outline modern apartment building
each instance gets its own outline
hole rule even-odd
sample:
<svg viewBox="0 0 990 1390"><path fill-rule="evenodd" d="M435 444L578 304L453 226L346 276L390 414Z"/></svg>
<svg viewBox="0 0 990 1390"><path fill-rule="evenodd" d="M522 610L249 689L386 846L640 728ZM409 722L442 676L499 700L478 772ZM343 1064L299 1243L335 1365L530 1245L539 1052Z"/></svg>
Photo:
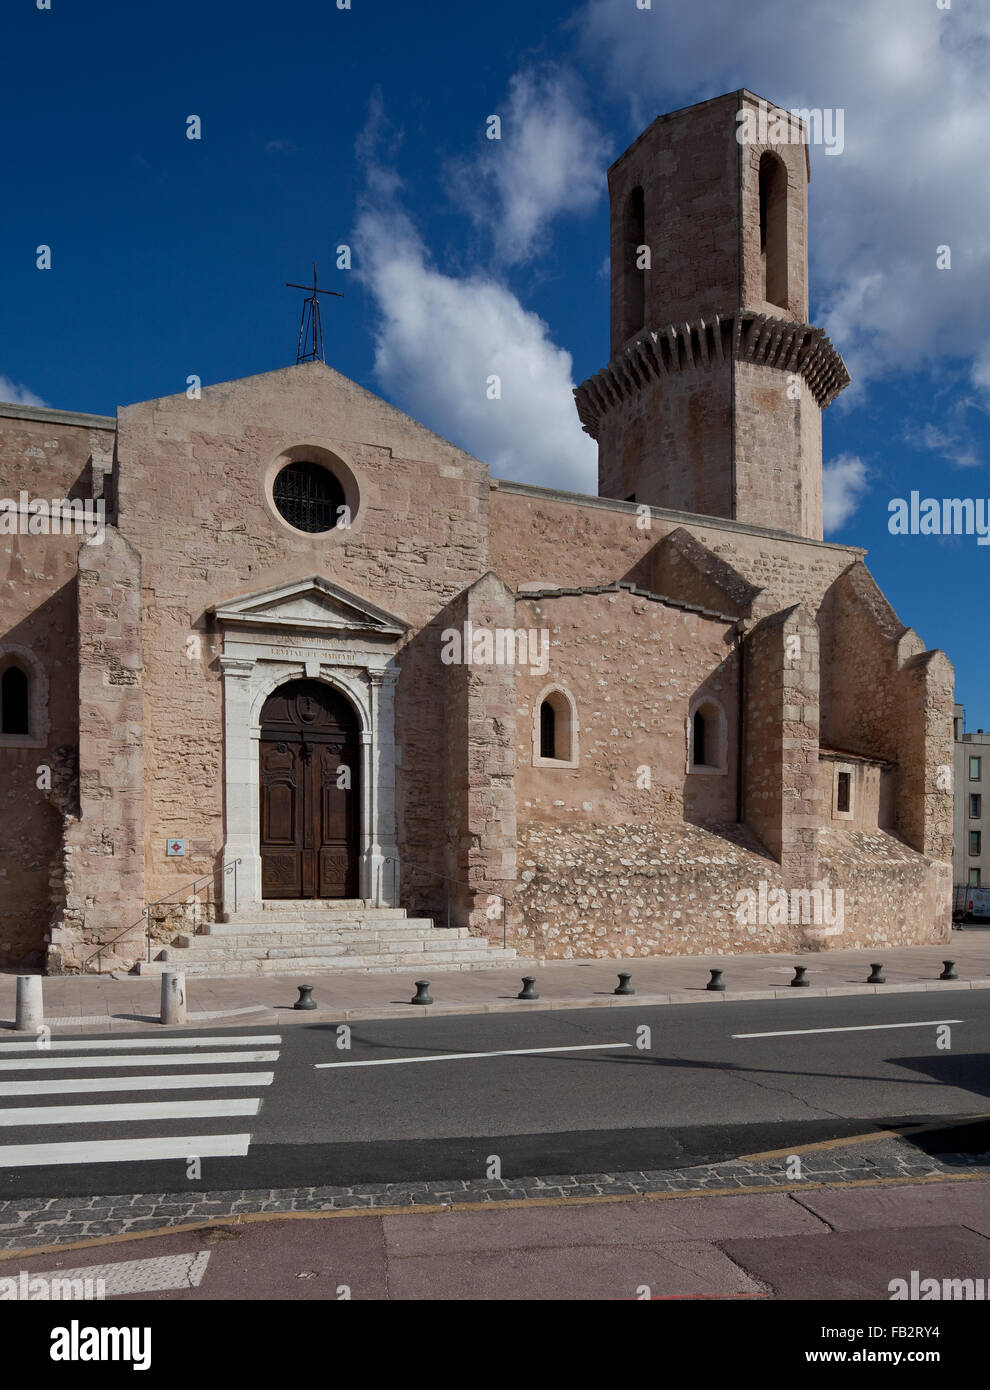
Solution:
<svg viewBox="0 0 990 1390"><path fill-rule="evenodd" d="M953 733L954 737L954 817L953 876L954 884L973 887L990 885L990 732L979 729L975 732L964 733L964 707L957 703L954 707Z"/></svg>

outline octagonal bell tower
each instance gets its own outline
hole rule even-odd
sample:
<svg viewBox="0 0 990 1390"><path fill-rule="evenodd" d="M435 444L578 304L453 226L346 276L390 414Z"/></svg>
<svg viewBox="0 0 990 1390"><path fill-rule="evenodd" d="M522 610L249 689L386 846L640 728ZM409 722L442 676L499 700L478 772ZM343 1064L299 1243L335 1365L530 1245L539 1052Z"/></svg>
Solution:
<svg viewBox="0 0 990 1390"><path fill-rule="evenodd" d="M810 176L806 126L801 120L744 89L658 118L609 169L611 265L611 361L575 391L579 417L599 445L599 495L768 526L812 539L822 537L821 412L850 381L844 363L822 330L808 324L807 189Z"/></svg>

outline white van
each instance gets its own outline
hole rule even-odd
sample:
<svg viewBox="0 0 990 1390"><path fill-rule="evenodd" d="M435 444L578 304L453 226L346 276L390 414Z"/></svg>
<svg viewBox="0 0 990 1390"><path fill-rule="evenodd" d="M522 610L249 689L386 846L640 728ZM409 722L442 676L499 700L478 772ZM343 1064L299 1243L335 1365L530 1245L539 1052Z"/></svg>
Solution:
<svg viewBox="0 0 990 1390"><path fill-rule="evenodd" d="M968 889L965 901L965 919L990 918L990 889L976 887Z"/></svg>

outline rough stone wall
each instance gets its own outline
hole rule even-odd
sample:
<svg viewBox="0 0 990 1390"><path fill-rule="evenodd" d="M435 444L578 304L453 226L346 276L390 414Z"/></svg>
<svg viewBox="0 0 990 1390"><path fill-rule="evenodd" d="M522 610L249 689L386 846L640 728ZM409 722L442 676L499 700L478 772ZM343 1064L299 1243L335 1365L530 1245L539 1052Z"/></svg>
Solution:
<svg viewBox="0 0 990 1390"><path fill-rule="evenodd" d="M469 926L482 934L501 937L503 900L513 899L516 875L516 841L517 829L515 775L517 670L513 664L473 661L447 665L445 744L447 752L447 853L444 872L454 881L450 889L456 924ZM487 573L448 607L444 625L463 633L467 623L471 634L463 649L484 658L484 632L510 631L519 625L512 594L494 573Z"/></svg>
<svg viewBox="0 0 990 1390"><path fill-rule="evenodd" d="M732 517L740 521L772 526L814 539L822 538L821 410L805 380L776 367L736 361L733 386L735 474Z"/></svg>
<svg viewBox="0 0 990 1390"><path fill-rule="evenodd" d="M599 464L599 495L625 500L633 495L637 502L700 514L730 517L733 513L732 430L733 402L733 365L728 359L673 371L659 380L651 379L603 415L598 428Z"/></svg>
<svg viewBox="0 0 990 1390"><path fill-rule="evenodd" d="M757 894L761 880L771 889L784 887L780 869L745 828L737 825L706 827L683 824L566 825L531 822L521 827L519 851L520 884L517 893L522 920L515 943L524 952L551 958L601 958L784 950L794 948L801 934L790 927L741 922L739 891L748 886Z"/></svg>
<svg viewBox="0 0 990 1390"><path fill-rule="evenodd" d="M862 549L758 531L747 525L654 509L646 530L635 505L499 482L492 492L492 566L511 588L526 584L588 586L628 579L646 588L652 587L653 548L674 530L683 529L752 585L764 591L753 612L760 617L792 604L803 603L816 612L827 589L843 571L863 557Z"/></svg>
<svg viewBox="0 0 990 1390"><path fill-rule="evenodd" d="M745 820L780 864L788 885L810 886L818 876L816 831L823 821L818 762L819 706L818 631L811 616L799 606L763 620L746 639L745 664Z"/></svg>
<svg viewBox="0 0 990 1390"><path fill-rule="evenodd" d="M951 931L951 901L946 908L946 882L952 878L950 868L914 851L897 836L880 830L840 829L835 823L819 834L819 865L822 879L843 890L843 932L822 938L820 949L840 949L948 942Z"/></svg>
<svg viewBox="0 0 990 1390"><path fill-rule="evenodd" d="M516 625L550 632L549 672L517 671L517 794L520 823L535 821L576 825L662 823L735 819L736 787L737 666L731 624L622 592L519 600ZM534 745L542 693L551 685L561 685L575 701L578 723L578 768L534 766ZM687 722L692 700L704 694L718 701L726 715L729 760L724 774L687 773Z"/></svg>
<svg viewBox="0 0 990 1390"><path fill-rule="evenodd" d="M107 529L102 545L91 541L79 548L78 567L79 697L79 813L66 813L64 831L65 909L52 933L47 965L51 973L104 970L131 963L141 951L145 897L143 846L144 769L143 764L144 726L142 688L140 558L114 528Z"/></svg>
<svg viewBox="0 0 990 1390"><path fill-rule="evenodd" d="M63 797L74 797L64 770L74 764L78 735L78 700L76 612L76 557L82 538L74 535L0 535L0 582L3 598L0 620L0 661L30 657L37 703L28 740L6 744L0 738L0 966L36 967L44 957L45 939L64 902L62 838ZM30 500L84 498L93 496L92 458L103 459L112 445L112 432L72 417L37 419L22 417L16 407L0 405L0 497L17 501L23 489Z"/></svg>
<svg viewBox="0 0 990 1390"><path fill-rule="evenodd" d="M453 597L488 569L488 475L485 466L319 362L204 389L200 401L177 396L128 407L120 412L119 499L121 530L142 556L146 735L145 849L148 897L157 898L218 867L223 844L222 693L217 663L223 640L206 613L215 602L318 573L408 621L410 645ZM399 658L396 715L401 761L397 781L402 856L442 873L444 854L436 832L437 784L442 782L444 671L423 645ZM302 445L318 445L338 457L357 483L360 501L350 529L309 536L286 526L270 502L270 484L285 450ZM193 854L167 861L165 841L181 832Z"/></svg>

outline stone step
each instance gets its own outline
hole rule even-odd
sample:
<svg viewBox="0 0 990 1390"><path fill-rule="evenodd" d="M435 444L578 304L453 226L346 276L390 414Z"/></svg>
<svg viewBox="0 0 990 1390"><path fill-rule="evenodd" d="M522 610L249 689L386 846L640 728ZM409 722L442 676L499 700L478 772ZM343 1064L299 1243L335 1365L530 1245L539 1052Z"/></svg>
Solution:
<svg viewBox="0 0 990 1390"><path fill-rule="evenodd" d="M330 975L372 973L396 974L422 969L437 972L505 967L516 959L514 948L492 947L485 953L465 959L440 960L436 953L425 957L416 955L381 957L372 955L340 958L300 956L274 959L240 959L228 958L220 962L182 961L181 968L189 975L258 976L302 973ZM140 961L136 972L143 976L160 976L163 970L179 968L179 962Z"/></svg>
<svg viewBox="0 0 990 1390"><path fill-rule="evenodd" d="M205 924L199 934L229 941L244 937L272 935L288 935L295 939L307 936L321 936L324 940L362 933L370 935L399 935L413 931L434 930L431 918L410 918L375 920L348 917L339 919L299 920L267 920L247 919L240 921Z"/></svg>
<svg viewBox="0 0 990 1390"><path fill-rule="evenodd" d="M373 900L351 899L306 899L300 900L278 899L252 903L238 909L236 913L228 910L224 915L224 920L232 922L247 915L253 918L260 916L266 919L280 917L320 917L338 914L382 919L406 917L405 908L376 906Z"/></svg>
<svg viewBox="0 0 990 1390"><path fill-rule="evenodd" d="M489 949L486 939L469 937L455 940L437 941L427 938L419 938L403 943L378 943L366 941L350 943L286 944L282 945L246 947L234 951L221 947L197 944L188 948L173 947L169 963L181 969L187 961L221 962L231 959L313 958L330 957L344 959L373 955L386 960L411 954L427 958L455 953L468 958L486 954Z"/></svg>
<svg viewBox="0 0 990 1390"><path fill-rule="evenodd" d="M194 949L194 943L210 943L234 951L246 948L294 945L352 944L356 942L401 943L424 937L441 940L464 940L469 934L465 928L434 928L427 919L411 919L407 922L384 928L340 928L324 929L308 925L295 928L281 928L264 924L239 930L225 924L220 932L212 929L196 935L184 934L176 937L172 944L180 949Z"/></svg>

